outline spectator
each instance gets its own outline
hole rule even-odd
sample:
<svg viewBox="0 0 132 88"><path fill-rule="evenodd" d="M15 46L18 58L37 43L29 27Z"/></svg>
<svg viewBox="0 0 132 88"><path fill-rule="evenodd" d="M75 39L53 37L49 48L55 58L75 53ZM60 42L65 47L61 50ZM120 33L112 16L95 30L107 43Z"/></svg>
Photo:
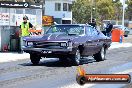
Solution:
<svg viewBox="0 0 132 88"><path fill-rule="evenodd" d="M88 24L94 27L96 27L96 23L95 19L92 19L92 23L90 19L88 23Z"/></svg>
<svg viewBox="0 0 132 88"><path fill-rule="evenodd" d="M33 25L29 22L27 22L28 18L29 17L25 16L23 17L23 21L20 26L20 48L22 52L23 40L23 38L29 36L30 32L29 31L30 28L33 28Z"/></svg>
<svg viewBox="0 0 132 88"><path fill-rule="evenodd" d="M106 28L106 36L110 37L111 35L111 31L113 28L113 26L111 22L108 22Z"/></svg>

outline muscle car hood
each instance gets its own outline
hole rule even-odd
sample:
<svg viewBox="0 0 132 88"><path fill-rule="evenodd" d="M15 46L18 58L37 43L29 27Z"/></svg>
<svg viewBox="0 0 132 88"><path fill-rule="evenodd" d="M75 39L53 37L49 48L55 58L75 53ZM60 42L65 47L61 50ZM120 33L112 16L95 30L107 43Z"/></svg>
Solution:
<svg viewBox="0 0 132 88"><path fill-rule="evenodd" d="M27 41L66 41L75 39L79 37L79 36L72 35L60 34L47 34L43 36L37 36L25 37L24 40Z"/></svg>

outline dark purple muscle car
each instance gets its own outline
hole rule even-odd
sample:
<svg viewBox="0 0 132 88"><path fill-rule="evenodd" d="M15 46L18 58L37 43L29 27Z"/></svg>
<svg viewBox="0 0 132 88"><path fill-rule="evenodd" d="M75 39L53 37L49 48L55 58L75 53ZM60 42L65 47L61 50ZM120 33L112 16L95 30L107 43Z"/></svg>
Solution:
<svg viewBox="0 0 132 88"><path fill-rule="evenodd" d="M105 59L106 54L106 50L110 47L111 41L112 40L108 37L107 37L101 32L89 25L81 24L67 24L63 25L61 24L59 25L55 25L50 27L43 36L33 37L26 37L24 40L25 44L23 48L24 51L30 54L30 58L32 63L36 65L37 64L38 64L41 58L41 57L54 58L59 58L59 60L64 62L64 61L69 59L66 58L69 58L71 64L71 62L75 65L79 65L81 57L93 56L96 61L101 61Z"/></svg>

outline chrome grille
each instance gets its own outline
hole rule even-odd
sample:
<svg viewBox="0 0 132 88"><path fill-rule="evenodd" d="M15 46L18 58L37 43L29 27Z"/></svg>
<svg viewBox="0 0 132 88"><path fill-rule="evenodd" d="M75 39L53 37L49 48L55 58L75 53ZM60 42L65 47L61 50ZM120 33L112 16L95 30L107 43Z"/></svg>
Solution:
<svg viewBox="0 0 132 88"><path fill-rule="evenodd" d="M42 48L55 49L61 49L65 47L61 47L60 44L62 42L35 42L33 43L35 48Z"/></svg>

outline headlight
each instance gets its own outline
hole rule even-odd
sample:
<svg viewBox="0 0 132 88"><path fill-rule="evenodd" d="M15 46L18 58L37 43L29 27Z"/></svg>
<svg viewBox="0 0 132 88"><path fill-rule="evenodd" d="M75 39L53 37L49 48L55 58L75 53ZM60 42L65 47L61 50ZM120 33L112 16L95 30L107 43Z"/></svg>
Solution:
<svg viewBox="0 0 132 88"><path fill-rule="evenodd" d="M63 47L67 46L67 43L62 43L59 45Z"/></svg>
<svg viewBox="0 0 132 88"><path fill-rule="evenodd" d="M33 46L33 42L28 42L28 44L27 42L28 46Z"/></svg>

